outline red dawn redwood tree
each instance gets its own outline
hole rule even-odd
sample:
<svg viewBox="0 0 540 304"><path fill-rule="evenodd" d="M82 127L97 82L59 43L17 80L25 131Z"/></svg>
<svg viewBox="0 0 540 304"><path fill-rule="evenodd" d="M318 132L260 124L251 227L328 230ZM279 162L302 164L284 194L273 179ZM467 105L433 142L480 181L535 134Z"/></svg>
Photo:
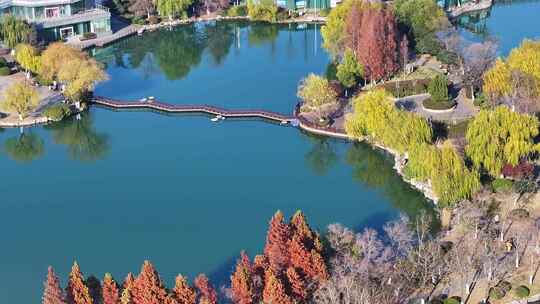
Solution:
<svg viewBox="0 0 540 304"><path fill-rule="evenodd" d="M44 291L42 299L42 304L66 304L65 299L60 284L59 280L55 273L53 268L49 265L48 270L47 279L44 283Z"/></svg>
<svg viewBox="0 0 540 304"><path fill-rule="evenodd" d="M283 283L280 278L276 276L270 267L265 274L265 284L263 292L263 303L280 304L293 304L292 299L287 295L285 287Z"/></svg>
<svg viewBox="0 0 540 304"><path fill-rule="evenodd" d="M194 284L198 291L199 295L199 304L217 304L217 294L213 287L211 285L207 277L203 274L199 274L194 280Z"/></svg>
<svg viewBox="0 0 540 304"><path fill-rule="evenodd" d="M167 294L158 273L153 266L149 261L145 261L141 269L140 273L135 280L133 284L132 292L133 304L162 304L167 296Z"/></svg>
<svg viewBox="0 0 540 304"><path fill-rule="evenodd" d="M115 281L110 273L106 273L103 280L102 285L102 304L117 304L120 302L120 298L119 289L116 282Z"/></svg>
<svg viewBox="0 0 540 304"><path fill-rule="evenodd" d="M231 296L234 303L241 304L251 304L255 302L255 293L253 279L253 268L249 260L249 258L243 250L241 253L241 258L237 262L236 268L235 272L231 275Z"/></svg>
<svg viewBox="0 0 540 304"><path fill-rule="evenodd" d="M395 17L390 9L378 7L369 7L364 10L361 20L361 27L362 29L359 42L356 51L359 61L363 65L366 78L372 81L378 81L382 79L388 78L399 69L399 63L398 32ZM347 20L348 23L354 20Z"/></svg>
<svg viewBox="0 0 540 304"><path fill-rule="evenodd" d="M346 36L345 42L346 47L351 49L356 54L359 47L361 32L362 30L360 26L362 24L361 19L362 21L362 11L359 5L352 5L348 14L346 17L346 22L345 26Z"/></svg>
<svg viewBox="0 0 540 304"><path fill-rule="evenodd" d="M182 304L196 304L196 293L194 289L188 284L187 278L181 275L177 275L175 282L175 286L172 291L173 291L173 296L177 302L177 303Z"/></svg>
<svg viewBox="0 0 540 304"><path fill-rule="evenodd" d="M293 267L289 267L286 272L287 279L289 283L291 293L293 298L298 302L305 302L308 294L307 285L304 279Z"/></svg>
<svg viewBox="0 0 540 304"><path fill-rule="evenodd" d="M290 238L290 226L284 222L284 218L282 213L279 210L271 219L264 250L264 254L268 259L270 266L276 273L285 268L289 261L287 246L288 239Z"/></svg>
<svg viewBox="0 0 540 304"><path fill-rule="evenodd" d="M81 271L77 262L74 262L69 278L68 285L66 289L67 299L67 304L93 304L92 298L91 298L88 287L85 284L84 277Z"/></svg>

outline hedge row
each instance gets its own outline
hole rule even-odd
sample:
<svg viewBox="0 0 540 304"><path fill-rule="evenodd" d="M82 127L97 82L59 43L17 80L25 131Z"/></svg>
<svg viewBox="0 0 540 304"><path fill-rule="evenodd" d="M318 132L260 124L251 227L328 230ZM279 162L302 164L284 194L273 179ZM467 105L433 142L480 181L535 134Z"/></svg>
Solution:
<svg viewBox="0 0 540 304"><path fill-rule="evenodd" d="M392 81L383 83L377 86L384 89L395 97L402 97L407 96L428 93L428 86L431 80L432 79L415 79L417 80L412 80Z"/></svg>

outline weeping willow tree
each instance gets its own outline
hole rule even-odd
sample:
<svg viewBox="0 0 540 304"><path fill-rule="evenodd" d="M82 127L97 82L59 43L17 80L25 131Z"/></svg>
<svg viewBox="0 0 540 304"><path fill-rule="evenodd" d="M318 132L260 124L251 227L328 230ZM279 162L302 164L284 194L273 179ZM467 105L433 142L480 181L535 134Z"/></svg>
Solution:
<svg viewBox="0 0 540 304"><path fill-rule="evenodd" d="M29 42L32 29L29 24L22 20L20 20L13 16L8 14L6 14L0 18L0 31L1 37L5 45L9 48L14 48L17 44L21 43L25 43Z"/></svg>
<svg viewBox="0 0 540 304"><path fill-rule="evenodd" d="M466 147L466 153L477 169L484 169L491 175L496 177L500 175L502 167L506 164L517 165L522 158L526 157L532 153L539 150L539 146L532 141L539 133L539 123L536 117L526 114L520 114L512 111L508 108L504 106L500 106L492 110L482 110L469 125L467 130L466 137L468 144Z"/></svg>
<svg viewBox="0 0 540 304"><path fill-rule="evenodd" d="M389 148L393 149L400 153L404 153L411 147L418 144L431 142L432 136L432 130L428 122L424 119L412 113L400 110L396 108L393 97L388 93L381 89L376 89L360 96L355 99L353 104L354 108L353 113L346 117L345 126L346 132L353 137L358 138L366 137Z"/></svg>
<svg viewBox="0 0 540 304"><path fill-rule="evenodd" d="M470 170L465 164L463 159L449 142L445 142L440 149L433 145L425 144L421 144L411 148L407 165L405 169L406 176L422 181L430 181L433 190L439 199L439 204L444 207L468 198L478 190L481 186L478 171Z"/></svg>

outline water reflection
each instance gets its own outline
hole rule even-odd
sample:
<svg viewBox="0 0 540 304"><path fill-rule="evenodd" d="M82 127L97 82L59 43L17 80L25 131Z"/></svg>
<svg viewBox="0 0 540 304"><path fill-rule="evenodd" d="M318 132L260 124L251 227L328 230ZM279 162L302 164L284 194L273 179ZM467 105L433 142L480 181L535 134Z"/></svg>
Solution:
<svg viewBox="0 0 540 304"><path fill-rule="evenodd" d="M312 170L315 174L321 176L326 174L331 167L335 165L338 159L338 156L335 150L335 146L333 140L329 138L320 136L309 136L309 138L313 143L312 149L307 152L304 157L307 164Z"/></svg>
<svg viewBox="0 0 540 304"><path fill-rule="evenodd" d="M375 149L366 144L360 143L356 143L351 145L346 155L346 162L352 166L354 179L369 187L379 190L382 194L386 196L395 208L413 218L422 210L428 210L436 219L434 210L429 202L425 199L421 193L413 189L409 184L405 183L399 175L395 171L392 165L393 161L391 157L383 152Z"/></svg>
<svg viewBox="0 0 540 304"><path fill-rule="evenodd" d="M54 143L67 146L68 155L71 159L86 162L93 162L105 158L110 150L110 140L107 134L97 132L93 125L92 113L86 112L78 117L74 117L60 122L45 126L46 129L51 131Z"/></svg>
<svg viewBox="0 0 540 304"><path fill-rule="evenodd" d="M271 25L263 23L231 22L205 22L186 25L144 33L144 42L138 37L132 37L119 42L107 48L92 51L96 59L108 65L112 65L116 67L139 69L147 79L152 74L163 73L168 80L179 80L185 78L191 70L201 64L204 52L207 51L214 65L219 66L223 64L233 46L237 49L241 48L242 37L247 37L248 46L258 46L270 44L273 53L280 30L288 30L291 37L287 46L291 52L295 52L291 34L296 31L303 31L307 33L313 27L304 25ZM304 44L308 43L306 37ZM303 49L308 49L305 45Z"/></svg>
<svg viewBox="0 0 540 304"><path fill-rule="evenodd" d="M44 155L45 148L43 139L33 132L31 131L25 131L27 132L22 132L17 136L11 137L6 139L4 143L3 151L9 158L18 162L25 163L31 162L40 158Z"/></svg>
<svg viewBox="0 0 540 304"><path fill-rule="evenodd" d="M491 7L490 9L481 10L468 13L462 15L455 20L455 24L461 28L465 29L473 33L478 35L483 38L487 38L489 35L487 24L487 20L491 15Z"/></svg>

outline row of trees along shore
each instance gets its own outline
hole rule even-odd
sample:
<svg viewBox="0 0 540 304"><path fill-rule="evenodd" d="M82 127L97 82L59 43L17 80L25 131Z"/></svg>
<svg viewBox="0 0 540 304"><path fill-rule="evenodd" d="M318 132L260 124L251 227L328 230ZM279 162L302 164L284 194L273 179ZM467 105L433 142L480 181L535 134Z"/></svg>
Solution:
<svg viewBox="0 0 540 304"><path fill-rule="evenodd" d="M469 295L475 282L488 285L481 293L483 298L499 299L510 293L514 274L527 274L527 279L517 282L524 285L533 284L540 259L540 233L538 225L526 217L517 216L495 220L491 213L499 211L487 202L463 205L458 216L454 217L454 225L462 231L460 240L450 241L432 234L431 218L422 212L412 221L404 216L385 225L382 234L368 227L358 234L339 224L331 224L324 235L320 236L309 227L302 213L298 211L288 223L284 221L282 212L277 212L271 219L263 254L257 256L251 261L246 253L242 252L230 276L230 284L216 289L204 274L197 276L191 286L186 276L178 275L172 288L168 288L150 261L145 261L138 275L128 274L121 285L108 272L101 281L92 276L85 278L77 263L73 264L65 289L61 288L60 280L50 266L44 286L42 304L214 304L220 302L229 302L241 304L267 303L280 304L305 303L328 304L399 304L422 298L433 304L458 304ZM515 286L514 297L527 297L529 290L527 286ZM506 240L510 237L514 240L510 248Z"/></svg>
<svg viewBox="0 0 540 304"><path fill-rule="evenodd" d="M102 65L92 58L86 53L60 42L51 44L41 53L34 47L29 44L22 43L15 46L15 59L27 73L35 75L36 80L39 84L46 85L50 85L55 82L62 87L62 93L67 100L75 103L83 101L93 89L96 83L107 79L107 75L103 70ZM29 79L25 79L14 83L8 87L4 93L3 108L8 111L17 113L21 119L25 117L38 106L40 99L37 89L31 84Z"/></svg>

